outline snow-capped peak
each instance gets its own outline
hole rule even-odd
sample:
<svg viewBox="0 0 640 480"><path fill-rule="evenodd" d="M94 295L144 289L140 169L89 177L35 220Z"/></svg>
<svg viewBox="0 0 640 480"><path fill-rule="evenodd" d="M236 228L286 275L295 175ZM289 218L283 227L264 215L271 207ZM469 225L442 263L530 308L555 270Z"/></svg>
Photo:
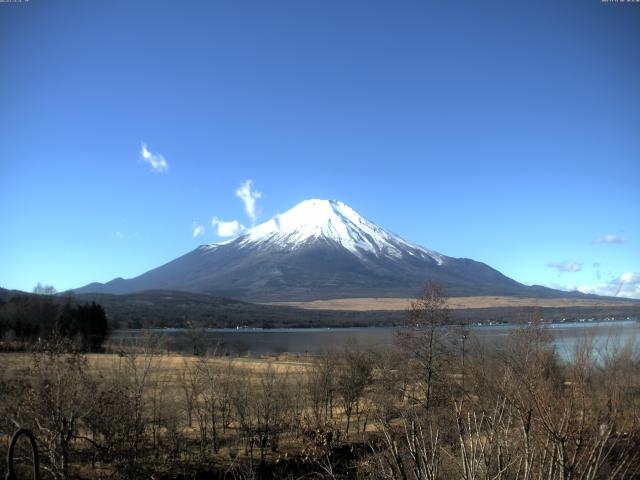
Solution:
<svg viewBox="0 0 640 480"><path fill-rule="evenodd" d="M286 212L277 216L266 222L250 229L238 239L241 244L266 244L295 249L314 239L323 239L337 243L358 256L368 252L377 256L401 257L405 253L410 255L429 256L439 264L443 263L443 257L439 254L410 243L365 219L347 205L339 201L331 200L310 199L302 202Z"/></svg>

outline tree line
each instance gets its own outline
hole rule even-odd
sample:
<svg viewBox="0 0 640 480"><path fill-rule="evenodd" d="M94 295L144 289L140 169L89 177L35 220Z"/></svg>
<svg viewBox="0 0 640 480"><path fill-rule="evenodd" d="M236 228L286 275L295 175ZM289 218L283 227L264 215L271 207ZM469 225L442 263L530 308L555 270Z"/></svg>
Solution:
<svg viewBox="0 0 640 480"><path fill-rule="evenodd" d="M0 300L0 344L6 349L23 349L39 342L49 341L52 337L59 337L73 341L77 347L83 350L96 351L100 350L109 333L109 324L104 310L101 305L94 302L77 303L72 297L57 297L52 287L43 287L39 285L34 289L35 294L22 294L13 296L7 301Z"/></svg>

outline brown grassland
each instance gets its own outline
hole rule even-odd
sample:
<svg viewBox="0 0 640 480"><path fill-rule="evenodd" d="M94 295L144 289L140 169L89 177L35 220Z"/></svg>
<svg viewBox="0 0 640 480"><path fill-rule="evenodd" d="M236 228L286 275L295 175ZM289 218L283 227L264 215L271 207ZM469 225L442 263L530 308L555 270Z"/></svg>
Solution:
<svg viewBox="0 0 640 480"><path fill-rule="evenodd" d="M287 356L254 358L208 355L188 356L167 352L153 336L136 346L102 354L78 353L70 343L53 340L41 343L29 353L0 353L0 443L5 447L16 428L30 428L38 441L42 478L61 480L80 478L152 479L267 479L284 478L424 480L450 479L547 480L640 478L640 355L633 341L604 348L587 338L575 350L570 362L560 360L546 331L533 321L515 329L502 348L486 349L466 329L441 328L449 313L440 291L434 287L409 305L411 330L398 334L396 348L370 350L353 345L314 356ZM30 455L22 443L17 452L20 475L27 475Z"/></svg>
<svg viewBox="0 0 640 480"><path fill-rule="evenodd" d="M638 301L628 300L574 299L570 298L537 298L494 296L470 296L466 297L449 297L446 301L447 307L452 310L465 309L514 307L519 308L523 307L554 308L583 307L638 306ZM324 300L284 302L272 302L267 304L272 305L289 306L307 309L320 310L363 311L403 311L408 309L413 299L409 298L343 298Z"/></svg>

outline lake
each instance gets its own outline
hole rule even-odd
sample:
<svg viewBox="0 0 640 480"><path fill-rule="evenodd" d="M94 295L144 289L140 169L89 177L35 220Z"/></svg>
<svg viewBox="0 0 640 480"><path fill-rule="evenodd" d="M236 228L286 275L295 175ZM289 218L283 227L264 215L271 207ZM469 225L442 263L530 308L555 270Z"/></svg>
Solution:
<svg viewBox="0 0 640 480"><path fill-rule="evenodd" d="M343 348L351 343L366 348L379 348L394 345L399 327L357 327L353 328L300 328L254 329L249 328L193 330L179 329L129 330L116 330L111 334L110 343L114 346L141 342L146 335L154 335L163 347L169 350L188 352L193 351L194 345L201 351L213 351L217 346L217 351L233 355L242 354L306 353L314 354L330 347ZM544 328L550 333L557 351L562 358L569 359L579 344L589 339L593 340L597 350L611 351L630 343L640 347L640 322L633 320L613 321L573 322L545 324ZM468 327L469 338L483 345L498 345L506 340L514 331L523 326L514 324L500 324ZM461 335L454 329L449 329L450 336Z"/></svg>

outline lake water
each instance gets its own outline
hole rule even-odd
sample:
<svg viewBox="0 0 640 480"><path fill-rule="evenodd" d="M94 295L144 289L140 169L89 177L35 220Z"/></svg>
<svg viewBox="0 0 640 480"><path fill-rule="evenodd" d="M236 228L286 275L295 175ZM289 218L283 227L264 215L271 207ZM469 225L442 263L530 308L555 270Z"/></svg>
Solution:
<svg viewBox="0 0 640 480"><path fill-rule="evenodd" d="M172 350L189 352L196 346L201 351L217 349L217 351L232 354L254 354L259 355L288 352L293 353L317 353L330 347L343 348L351 343L366 348L378 348L395 345L399 327L360 327L356 328L311 328L251 329L212 329L193 331L181 329L129 330L116 330L109 339L112 345L135 343L142 341L145 335L153 334L163 347ZM543 327L550 333L557 351L562 358L568 359L579 345L586 340L593 340L597 351L612 351L630 343L640 348L640 322L633 320L580 322L547 324ZM511 324L475 326L468 328L469 338L482 345L498 345L506 340L514 331L523 326ZM450 336L460 335L456 330L450 329Z"/></svg>

